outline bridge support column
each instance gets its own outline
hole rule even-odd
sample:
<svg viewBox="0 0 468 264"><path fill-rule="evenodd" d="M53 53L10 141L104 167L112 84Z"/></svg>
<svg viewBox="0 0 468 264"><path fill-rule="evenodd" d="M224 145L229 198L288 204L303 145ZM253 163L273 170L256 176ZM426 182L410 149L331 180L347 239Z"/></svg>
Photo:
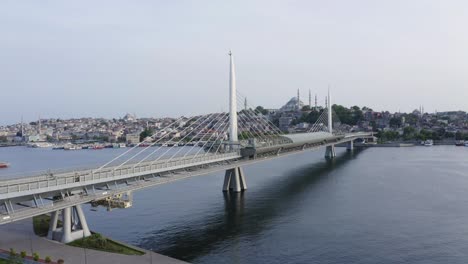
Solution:
<svg viewBox="0 0 468 264"><path fill-rule="evenodd" d="M352 151L354 149L354 145L353 141L349 141L347 144L346 148L348 151Z"/></svg>
<svg viewBox="0 0 468 264"><path fill-rule="evenodd" d="M225 177L223 187L223 191L226 192L231 190L234 192L241 192L247 189L244 173L241 167L237 167L230 169L226 170L225 175Z"/></svg>
<svg viewBox="0 0 468 264"><path fill-rule="evenodd" d="M86 221L81 205L78 205L66 208L53 212L52 211L49 229L48 238L54 240L59 241L63 243L68 243L81 238L90 236L91 234ZM61 213L62 219L62 227L57 227L58 223L59 213Z"/></svg>
<svg viewBox="0 0 468 264"><path fill-rule="evenodd" d="M334 159L332 158L336 157L335 146L333 145L331 145L326 147L325 158L330 159Z"/></svg>
<svg viewBox="0 0 468 264"><path fill-rule="evenodd" d="M48 239L49 239L53 240L54 238L53 234L56 232L58 223L59 211L55 211L51 213L51 218L50 218L48 234Z"/></svg>

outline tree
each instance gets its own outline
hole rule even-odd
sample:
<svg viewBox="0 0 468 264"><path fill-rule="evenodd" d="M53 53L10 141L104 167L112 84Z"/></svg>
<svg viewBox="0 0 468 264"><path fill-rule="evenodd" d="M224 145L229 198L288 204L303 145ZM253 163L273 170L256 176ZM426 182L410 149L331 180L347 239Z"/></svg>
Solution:
<svg viewBox="0 0 468 264"><path fill-rule="evenodd" d="M459 131L457 133L456 131L455 138L457 140L464 140L468 138L468 134L465 134Z"/></svg>
<svg viewBox="0 0 468 264"><path fill-rule="evenodd" d="M417 130L413 127L408 126L403 129L403 136L404 140L410 140L416 138L417 134L416 131Z"/></svg>
<svg viewBox="0 0 468 264"><path fill-rule="evenodd" d="M305 114L301 117L300 122L307 122L311 124L317 123L316 122L320 116L322 114L323 110L322 111L318 111L315 109L313 109L309 114Z"/></svg>
<svg viewBox="0 0 468 264"><path fill-rule="evenodd" d="M417 125L419 118L417 115L413 114L407 114L405 117L405 122L413 126Z"/></svg>
<svg viewBox="0 0 468 264"><path fill-rule="evenodd" d="M341 105L336 105L336 104L332 106L333 111L335 112L338 118L341 122L341 123L351 125L356 125L356 121L353 117L351 110L350 110L345 107Z"/></svg>
<svg viewBox="0 0 468 264"><path fill-rule="evenodd" d="M261 106L257 106L255 109L255 111L261 113L261 114L266 115L268 114L268 110L267 110Z"/></svg>
<svg viewBox="0 0 468 264"><path fill-rule="evenodd" d="M396 131L379 131L377 136L381 142L391 141L395 140L399 138L399 133Z"/></svg>
<svg viewBox="0 0 468 264"><path fill-rule="evenodd" d="M402 122L401 118L394 117L390 119L389 122L390 127L394 128L398 128L401 127L402 123Z"/></svg>
<svg viewBox="0 0 468 264"><path fill-rule="evenodd" d="M154 132L153 131L151 128L145 128L145 130L144 131L140 133L140 142L141 142L146 138L152 136Z"/></svg>
<svg viewBox="0 0 468 264"><path fill-rule="evenodd" d="M352 112L352 118L354 125L358 123L360 121L364 119L364 115L362 110L357 106L354 106L351 108Z"/></svg>
<svg viewBox="0 0 468 264"><path fill-rule="evenodd" d="M432 132L428 131L429 130L422 129L419 133L419 135L417 135L417 139L422 140L433 139L433 135Z"/></svg>

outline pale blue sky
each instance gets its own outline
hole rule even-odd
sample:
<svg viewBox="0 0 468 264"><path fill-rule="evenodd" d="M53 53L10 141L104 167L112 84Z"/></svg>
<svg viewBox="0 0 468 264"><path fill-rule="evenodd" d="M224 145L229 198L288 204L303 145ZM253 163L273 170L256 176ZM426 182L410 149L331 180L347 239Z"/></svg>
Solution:
<svg viewBox="0 0 468 264"><path fill-rule="evenodd" d="M2 0L0 4L0 124L18 122L22 114L29 121L37 118L39 114L44 117L119 117L128 112L143 116L170 116L217 111L228 108L228 50L232 47L236 60L238 89L253 102L268 107L279 107L300 89L304 97L310 88L322 101L329 83L332 88L334 102L345 105L369 106L377 110L410 111L423 104L427 111L442 110L468 110L468 1L441 1L426 0L350 1L155 1L32 1Z"/></svg>

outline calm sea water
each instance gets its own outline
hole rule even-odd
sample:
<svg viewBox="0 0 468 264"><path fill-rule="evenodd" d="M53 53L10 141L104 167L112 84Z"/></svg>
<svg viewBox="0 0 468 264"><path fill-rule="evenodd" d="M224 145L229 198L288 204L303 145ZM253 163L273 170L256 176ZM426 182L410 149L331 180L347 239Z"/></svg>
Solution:
<svg viewBox="0 0 468 264"><path fill-rule="evenodd" d="M249 189L243 194L222 194L223 172L193 178L136 192L134 196L134 207L127 209L117 209L109 212L102 208L93 212L86 206L87 219L92 229L119 240L177 258L198 263L468 263L468 147L435 146L430 147L396 148L374 148L348 154L344 149L338 149L338 157L330 163L323 158L324 150L309 152L251 165L244 168ZM91 161L95 164L100 164L123 150L114 150L73 152L16 148L1 148L0 159L12 162L12 170L31 170L69 166L82 166ZM0 170L0 177L6 177L7 172Z"/></svg>

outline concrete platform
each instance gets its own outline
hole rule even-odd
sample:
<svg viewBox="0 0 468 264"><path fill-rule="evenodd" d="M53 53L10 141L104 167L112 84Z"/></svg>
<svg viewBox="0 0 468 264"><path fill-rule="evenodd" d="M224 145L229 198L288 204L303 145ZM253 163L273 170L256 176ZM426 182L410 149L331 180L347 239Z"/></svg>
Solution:
<svg viewBox="0 0 468 264"><path fill-rule="evenodd" d="M70 246L46 239L35 235L32 228L32 220L28 219L0 226L0 248L6 250L12 248L17 252L25 251L31 256L33 251L38 253L42 260L47 256L51 257L53 261L60 259L64 259L66 264L92 264L96 263L103 264L120 264L133 263L131 264L144 263L179 264L188 263L142 249L147 254L140 256L119 254L99 251L90 249L86 249Z"/></svg>

